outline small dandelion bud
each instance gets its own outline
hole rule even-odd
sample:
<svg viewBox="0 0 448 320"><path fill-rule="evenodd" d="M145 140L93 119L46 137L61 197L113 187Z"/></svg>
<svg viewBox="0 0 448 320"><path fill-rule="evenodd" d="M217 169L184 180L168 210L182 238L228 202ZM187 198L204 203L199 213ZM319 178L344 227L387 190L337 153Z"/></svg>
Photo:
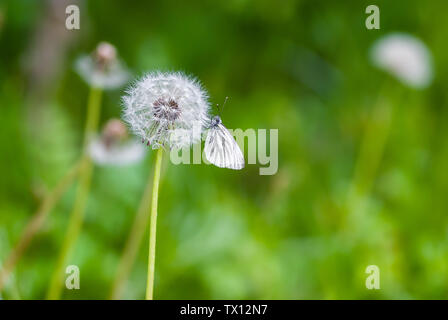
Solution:
<svg viewBox="0 0 448 320"><path fill-rule="evenodd" d="M98 45L95 52L94 51L94 55L96 59L98 68L103 70L106 69L116 61L117 56L116 52L116 48L114 46L107 42L102 42L98 44Z"/></svg>
<svg viewBox="0 0 448 320"><path fill-rule="evenodd" d="M117 56L116 48L108 42L100 42L95 51L90 55L84 55L77 59L75 64L75 68L79 75L91 86L106 89L112 89L117 88L125 84L129 78L129 73Z"/></svg>
<svg viewBox="0 0 448 320"><path fill-rule="evenodd" d="M209 110L208 95L198 81L181 73L163 73L158 72L148 74L136 82L127 91L127 95L123 97L123 117L135 134L141 138L142 142L154 149L161 147L167 147L171 149L180 149L200 141L202 129L208 124L209 120L208 114Z"/></svg>
<svg viewBox="0 0 448 320"><path fill-rule="evenodd" d="M433 76L433 71L432 60L430 52L426 45L420 40L409 34L395 33L383 37L376 41L372 47L370 52L372 61L374 65L398 78L401 82L411 87L418 88L422 88L426 87L431 83Z"/></svg>
<svg viewBox="0 0 448 320"><path fill-rule="evenodd" d="M139 162L144 158L146 151L145 147L135 139L129 137L125 124L121 121L117 119L112 119L107 122L102 131L101 135L93 139L89 145L89 154L92 160L98 165L106 165L119 166L130 165Z"/></svg>
<svg viewBox="0 0 448 320"><path fill-rule="evenodd" d="M117 119L110 119L106 124L103 129L101 138L106 147L107 147L125 140L128 136L127 129L124 123L121 121Z"/></svg>

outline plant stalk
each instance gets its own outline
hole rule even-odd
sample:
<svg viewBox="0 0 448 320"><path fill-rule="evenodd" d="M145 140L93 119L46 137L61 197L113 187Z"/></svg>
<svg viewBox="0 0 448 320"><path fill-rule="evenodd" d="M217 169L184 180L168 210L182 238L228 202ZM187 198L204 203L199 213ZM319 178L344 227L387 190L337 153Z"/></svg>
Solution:
<svg viewBox="0 0 448 320"><path fill-rule="evenodd" d="M60 299L62 293L64 266L75 244L81 230L85 214L85 210L90 186L93 168L93 164L87 152L89 142L91 138L97 130L99 120L102 92L100 88L91 87L89 96L87 110L87 117L84 135L84 142L82 160L82 166L80 174L80 179L75 199L75 203L71 214L67 231L57 262L56 267L53 273L49 289L47 293L47 299L55 300Z"/></svg>
<svg viewBox="0 0 448 320"><path fill-rule="evenodd" d="M153 177L149 174L149 178L132 226L119 263L110 298L114 300L120 299L121 296L130 273L138 251L140 247L148 221L150 211Z"/></svg>
<svg viewBox="0 0 448 320"><path fill-rule="evenodd" d="M57 203L63 194L72 183L80 170L80 164L78 163L68 171L52 191L47 194L39 208L28 223L16 245L6 259L0 271L0 291L2 290L16 264L31 242L33 238L42 226L53 208Z"/></svg>
<svg viewBox="0 0 448 320"><path fill-rule="evenodd" d="M146 292L146 300L153 300L154 282L155 260L156 236L157 210L158 194L162 161L163 152L163 148L159 148L156 155L155 166L153 180L152 195L152 199L150 215L150 225L149 242L148 265L147 283Z"/></svg>

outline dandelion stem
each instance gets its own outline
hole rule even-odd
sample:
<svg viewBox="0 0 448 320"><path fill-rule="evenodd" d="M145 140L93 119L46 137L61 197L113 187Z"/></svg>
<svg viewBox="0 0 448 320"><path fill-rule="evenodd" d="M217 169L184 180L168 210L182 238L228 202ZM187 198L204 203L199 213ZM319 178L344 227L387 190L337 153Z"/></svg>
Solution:
<svg viewBox="0 0 448 320"><path fill-rule="evenodd" d="M148 266L147 282L146 295L146 300L153 300L154 281L155 259L156 237L157 210L158 193L162 161L163 152L163 148L159 148L156 155L155 166L153 180L152 195L152 199L150 215L150 224L149 243Z"/></svg>
<svg viewBox="0 0 448 320"><path fill-rule="evenodd" d="M368 198L373 188L384 153L392 126L393 119L397 106L392 104L390 96L389 85L384 85L384 89L380 92L377 102L373 107L362 139L358 156L355 166L355 172L348 192L347 205L348 212L353 225L357 225L359 219L363 219L363 213L366 207ZM397 88L398 96L400 101L402 97L401 90Z"/></svg>
<svg viewBox="0 0 448 320"><path fill-rule="evenodd" d="M383 97L380 97L378 104L374 107L362 141L355 169L355 173L350 191L351 195L349 196L359 199L364 198L369 192L375 179L378 167L381 161L388 136L391 124L392 113L393 109L389 102L385 101Z"/></svg>
<svg viewBox="0 0 448 320"><path fill-rule="evenodd" d="M151 202L152 186L153 178L150 174L148 181L136 215L121 257L111 294L111 299L119 299L122 293L139 249L144 235L144 232L147 226L149 215L149 210Z"/></svg>
<svg viewBox="0 0 448 320"><path fill-rule="evenodd" d="M82 164L80 175L80 179L76 195L75 202L70 218L67 231L57 262L56 267L53 273L49 289L47 293L47 299L55 300L60 299L62 291L64 266L68 258L81 230L84 218L86 205L90 186L93 168L93 164L87 153L88 144L92 135L96 132L100 113L102 90L98 88L92 87L90 92L87 109L87 117L84 135L83 155L81 160Z"/></svg>
<svg viewBox="0 0 448 320"><path fill-rule="evenodd" d="M80 164L78 163L66 173L53 190L46 195L42 203L25 228L19 240L14 248L6 259L0 272L0 292L8 279L9 275L37 232L41 227L53 208L57 203L63 194L71 184L77 175L80 169Z"/></svg>

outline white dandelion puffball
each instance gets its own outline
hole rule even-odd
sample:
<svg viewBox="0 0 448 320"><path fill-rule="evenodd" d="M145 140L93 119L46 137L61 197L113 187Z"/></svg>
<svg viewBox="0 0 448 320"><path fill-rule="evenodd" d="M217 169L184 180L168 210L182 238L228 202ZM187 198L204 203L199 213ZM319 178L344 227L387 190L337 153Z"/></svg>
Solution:
<svg viewBox="0 0 448 320"><path fill-rule="evenodd" d="M376 41L373 45L370 52L373 63L378 67L392 74L405 84L415 88L422 88L426 87L431 83L433 76L432 58L429 50L423 42L411 35L400 33L393 33L382 38Z"/></svg>
<svg viewBox="0 0 448 320"><path fill-rule="evenodd" d="M155 149L166 146L173 149L180 149L200 141L203 128L209 123L209 110L208 95L198 81L181 73L167 73L155 72L148 74L137 81L127 90L127 95L123 97L123 117L135 134L141 138L143 142Z"/></svg>
<svg viewBox="0 0 448 320"><path fill-rule="evenodd" d="M124 123L117 119L113 119L108 121L103 130L101 135L93 139L89 144L88 151L91 158L97 165L101 165L122 166L129 165L140 162L144 157L146 153L146 149L137 139L128 139L127 129Z"/></svg>
<svg viewBox="0 0 448 320"><path fill-rule="evenodd" d="M117 145L108 146L103 142L101 138L95 138L90 142L89 147L89 154L93 162L98 165L122 166L131 165L139 162L144 159L146 152L146 148L139 141L135 139L131 139L131 141L127 142Z"/></svg>
<svg viewBox="0 0 448 320"><path fill-rule="evenodd" d="M114 89L124 85L130 79L130 74L124 66L122 62L117 58L116 50L114 46L106 42L101 42L96 49L91 55L84 55L78 58L75 63L75 69L80 76L91 86L104 89Z"/></svg>

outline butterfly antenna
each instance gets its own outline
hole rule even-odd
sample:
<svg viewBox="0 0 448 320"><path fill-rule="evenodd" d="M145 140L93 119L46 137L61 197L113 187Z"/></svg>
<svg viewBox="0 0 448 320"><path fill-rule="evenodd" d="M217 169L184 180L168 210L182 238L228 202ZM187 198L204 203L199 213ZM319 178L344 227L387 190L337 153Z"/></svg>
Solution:
<svg viewBox="0 0 448 320"><path fill-rule="evenodd" d="M221 113L224 108L225 105L228 99L228 97L226 97L224 101L224 103L223 103L221 108L220 109L219 104L216 104L217 112L218 110L218 114L219 116L223 115Z"/></svg>

